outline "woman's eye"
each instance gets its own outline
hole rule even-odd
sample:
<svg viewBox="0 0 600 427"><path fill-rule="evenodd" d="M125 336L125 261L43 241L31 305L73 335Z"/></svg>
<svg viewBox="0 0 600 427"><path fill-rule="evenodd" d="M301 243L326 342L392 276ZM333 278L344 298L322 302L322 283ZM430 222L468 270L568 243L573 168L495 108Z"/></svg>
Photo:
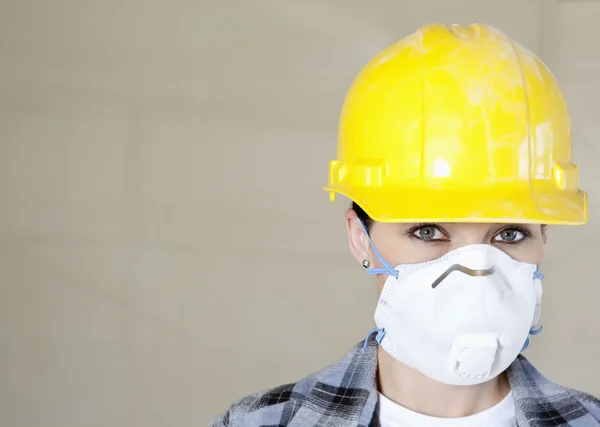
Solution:
<svg viewBox="0 0 600 427"><path fill-rule="evenodd" d="M523 240L524 234L520 231L512 229L506 229L497 234L494 238L494 241L498 242L513 243Z"/></svg>
<svg viewBox="0 0 600 427"><path fill-rule="evenodd" d="M443 240L444 236L442 232L435 227L431 226L424 226L415 231L413 234L416 237L423 240Z"/></svg>

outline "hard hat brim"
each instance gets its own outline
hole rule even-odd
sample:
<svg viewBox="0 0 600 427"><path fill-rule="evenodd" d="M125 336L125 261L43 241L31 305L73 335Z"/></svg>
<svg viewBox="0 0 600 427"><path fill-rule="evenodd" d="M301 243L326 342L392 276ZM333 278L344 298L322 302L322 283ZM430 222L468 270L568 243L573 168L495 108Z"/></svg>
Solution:
<svg viewBox="0 0 600 427"><path fill-rule="evenodd" d="M478 189L466 191L426 189L409 191L405 188L347 188L326 186L322 189L333 194L340 194L355 202L375 221L390 223L398 222L403 223L435 222L506 223L564 225L581 225L587 223L587 193L580 191L567 192L563 191L514 191L514 189Z"/></svg>

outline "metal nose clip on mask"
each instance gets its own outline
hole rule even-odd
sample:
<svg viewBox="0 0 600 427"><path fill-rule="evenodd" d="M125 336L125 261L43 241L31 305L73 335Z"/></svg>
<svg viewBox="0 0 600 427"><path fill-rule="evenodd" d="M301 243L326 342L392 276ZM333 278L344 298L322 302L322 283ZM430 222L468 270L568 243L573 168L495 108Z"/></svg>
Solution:
<svg viewBox="0 0 600 427"><path fill-rule="evenodd" d="M542 293L541 280L543 276L535 264L518 262L491 245L470 245L455 250L433 261L392 267L377 251L369 238L373 252L381 263L382 268L367 268L367 274L385 274L389 276L384 285L374 316L377 327L371 333L377 333L377 342L394 358L439 382L456 385L471 385L488 381L506 370L528 343L530 333L539 333L531 329L539 322Z"/></svg>

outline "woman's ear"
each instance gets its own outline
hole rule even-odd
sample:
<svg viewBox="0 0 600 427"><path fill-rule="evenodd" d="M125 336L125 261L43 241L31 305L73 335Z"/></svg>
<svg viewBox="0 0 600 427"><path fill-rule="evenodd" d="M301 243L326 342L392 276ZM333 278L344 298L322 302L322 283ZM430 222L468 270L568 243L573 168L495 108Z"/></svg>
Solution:
<svg viewBox="0 0 600 427"><path fill-rule="evenodd" d="M355 211L349 208L346 213L346 222L348 237L349 248L352 254L358 263L362 265L366 259L372 266L373 262L371 258L370 245L366 233L362 224Z"/></svg>

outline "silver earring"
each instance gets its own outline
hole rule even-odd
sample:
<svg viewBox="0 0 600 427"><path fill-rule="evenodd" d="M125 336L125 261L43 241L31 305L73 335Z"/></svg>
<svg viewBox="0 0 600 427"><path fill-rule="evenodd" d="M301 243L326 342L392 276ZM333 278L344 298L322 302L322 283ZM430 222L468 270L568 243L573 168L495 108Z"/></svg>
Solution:
<svg viewBox="0 0 600 427"><path fill-rule="evenodd" d="M368 269L370 267L370 263L366 258L364 261L363 259L362 266L366 269Z"/></svg>

